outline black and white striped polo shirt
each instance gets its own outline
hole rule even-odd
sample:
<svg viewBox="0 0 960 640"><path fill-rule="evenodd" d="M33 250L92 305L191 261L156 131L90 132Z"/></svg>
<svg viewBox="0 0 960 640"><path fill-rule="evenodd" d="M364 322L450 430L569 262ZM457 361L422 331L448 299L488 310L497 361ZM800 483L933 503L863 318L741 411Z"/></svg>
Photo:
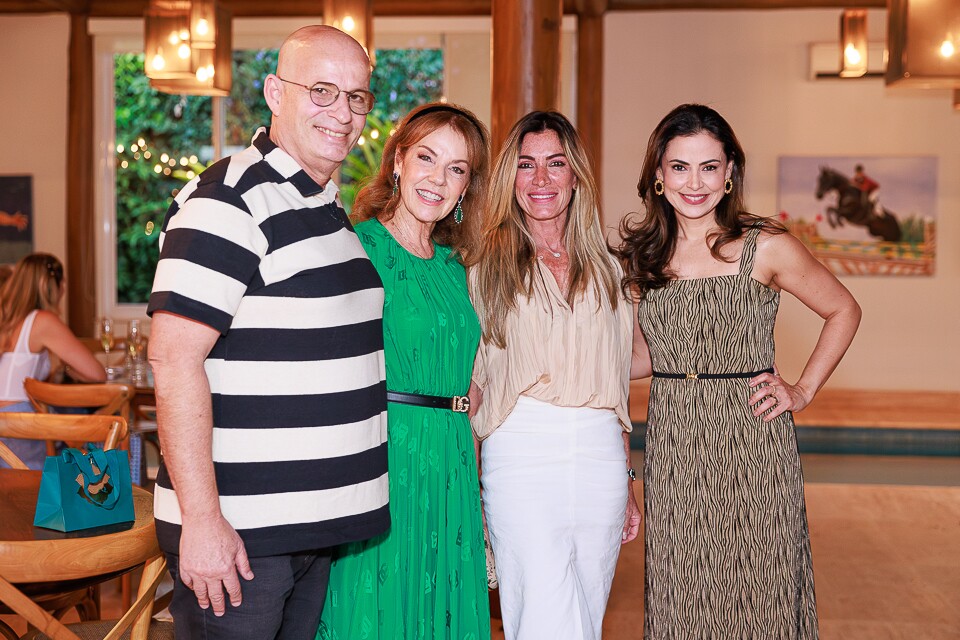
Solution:
<svg viewBox="0 0 960 640"><path fill-rule="evenodd" d="M360 244L336 196L334 182L321 189L293 159L270 140L266 129L259 129L251 147L210 167L181 190L167 213L160 238L161 252L147 313L168 312L206 324L222 334L204 364L213 397L213 458L222 513L243 538L249 556L279 555L364 539L384 531L389 524L387 475L385 378L382 325L383 289L377 273ZM165 469L161 469L155 493L155 513L159 541L163 550L178 553L181 518L177 498Z"/></svg>

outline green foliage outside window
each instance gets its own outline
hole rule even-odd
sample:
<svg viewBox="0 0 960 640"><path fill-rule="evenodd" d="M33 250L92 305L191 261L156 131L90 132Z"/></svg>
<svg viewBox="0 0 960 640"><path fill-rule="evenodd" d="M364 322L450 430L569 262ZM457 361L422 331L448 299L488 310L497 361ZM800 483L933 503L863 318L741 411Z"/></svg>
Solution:
<svg viewBox="0 0 960 640"><path fill-rule="evenodd" d="M209 98L192 96L183 98L154 91L143 73L143 54L123 54L115 57L115 132L116 137L117 287L119 302L144 302L149 294L156 262L158 230L150 235L145 234L146 223L152 222L159 226L162 215L172 200L171 193L183 183L171 175L173 170L169 163L170 157L178 167L180 158L193 155L211 139L211 102ZM169 159L161 161L164 153Z"/></svg>
<svg viewBox="0 0 960 640"><path fill-rule="evenodd" d="M157 241L164 214L181 186L214 161L211 130L212 102L210 97L170 95L153 90L143 72L143 54L122 54L115 56L116 172L117 298L120 303L145 303L149 295L158 256ZM383 144L398 119L416 105L441 99L443 63L441 50L377 50L377 65L371 80L371 88L377 97L377 108L369 115L362 141L343 164L341 197L348 210L363 179L377 171ZM227 153L247 147L256 128L270 125L270 112L263 97L263 78L276 69L277 50L235 51L231 97L225 99L224 142Z"/></svg>

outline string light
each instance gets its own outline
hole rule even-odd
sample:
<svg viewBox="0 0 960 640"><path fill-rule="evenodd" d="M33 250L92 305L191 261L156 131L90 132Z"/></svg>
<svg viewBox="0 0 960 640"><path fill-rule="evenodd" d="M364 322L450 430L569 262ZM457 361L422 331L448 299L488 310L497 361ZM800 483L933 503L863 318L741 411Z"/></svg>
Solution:
<svg viewBox="0 0 960 640"><path fill-rule="evenodd" d="M169 176L173 175L173 171L178 165L189 168L183 175L189 180L197 176L197 172L188 167L199 163L198 155L192 154L188 156L184 155L177 158L171 157L166 151L158 154L159 161L152 166L154 173ZM134 160L149 160L153 154L149 151L136 151L136 149L147 149L147 143L143 138L139 138L137 142L131 145L128 151L121 143L116 146L118 156L123 156L127 152L131 153ZM130 162L125 158L120 157L119 166L122 170L130 168ZM177 195L175 189L173 195Z"/></svg>

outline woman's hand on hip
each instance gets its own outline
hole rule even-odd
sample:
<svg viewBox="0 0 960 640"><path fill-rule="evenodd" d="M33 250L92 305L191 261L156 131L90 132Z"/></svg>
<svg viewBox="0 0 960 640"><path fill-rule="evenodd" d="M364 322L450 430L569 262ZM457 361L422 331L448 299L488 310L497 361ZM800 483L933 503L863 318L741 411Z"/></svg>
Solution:
<svg viewBox="0 0 960 640"><path fill-rule="evenodd" d="M748 383L750 387L757 387L751 395L748 401L749 405L753 407L753 416L759 416L769 410L768 414L764 418L764 422L769 422L778 416L788 411L797 412L807 407L813 398L799 385L792 385L786 382L776 373L764 373L750 379Z"/></svg>

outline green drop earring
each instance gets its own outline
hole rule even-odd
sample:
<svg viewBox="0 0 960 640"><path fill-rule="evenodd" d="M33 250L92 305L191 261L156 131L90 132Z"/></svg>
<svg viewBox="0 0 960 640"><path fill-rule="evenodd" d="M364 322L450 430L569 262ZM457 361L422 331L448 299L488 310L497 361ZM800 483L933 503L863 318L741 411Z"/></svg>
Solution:
<svg viewBox="0 0 960 640"><path fill-rule="evenodd" d="M454 218L456 223L459 224L463 221L463 210L461 206L462 201L464 197L462 193L458 199L456 207L454 211Z"/></svg>

